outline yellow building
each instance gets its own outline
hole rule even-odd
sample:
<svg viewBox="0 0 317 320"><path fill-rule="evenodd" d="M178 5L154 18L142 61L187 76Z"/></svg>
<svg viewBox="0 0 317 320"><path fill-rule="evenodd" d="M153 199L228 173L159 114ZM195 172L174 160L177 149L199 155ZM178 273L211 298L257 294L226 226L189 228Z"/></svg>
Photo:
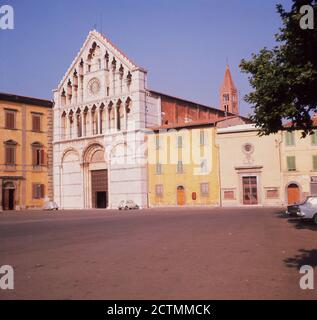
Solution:
<svg viewBox="0 0 317 320"><path fill-rule="evenodd" d="M219 176L218 153L215 143L215 128L213 123L205 124L189 124L172 128L166 126L161 128L157 128L153 133L148 134L148 187L149 207L164 206L172 206L219 205Z"/></svg>
<svg viewBox="0 0 317 320"><path fill-rule="evenodd" d="M51 101L3 93L0 93L0 204L0 210L15 210L39 207L43 206L45 200L52 199L52 176L51 172L52 164L52 107L53 105Z"/></svg>
<svg viewBox="0 0 317 320"><path fill-rule="evenodd" d="M307 136L303 139L301 131L297 130L292 132L284 131L282 133L282 138L281 149L282 159L281 163L283 183L283 190L284 192L283 199L285 203L297 203L302 201L309 195L317 195L317 131L312 135ZM314 118L314 125L317 124L316 118Z"/></svg>

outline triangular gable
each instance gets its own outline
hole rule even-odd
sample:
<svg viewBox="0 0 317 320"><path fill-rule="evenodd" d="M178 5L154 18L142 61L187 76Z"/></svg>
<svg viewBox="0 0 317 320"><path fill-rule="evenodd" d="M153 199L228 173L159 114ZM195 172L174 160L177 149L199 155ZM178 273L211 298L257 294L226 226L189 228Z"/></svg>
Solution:
<svg viewBox="0 0 317 320"><path fill-rule="evenodd" d="M80 59L83 53L89 44L89 43L95 39L105 46L109 51L112 55L116 57L130 69L132 70L136 69L140 69L144 70L144 69L140 67L131 60L116 46L107 38L103 35L95 30L93 30L89 32L89 33L81 48L63 77L58 86L57 90L60 90L63 85L67 80L67 78L69 78L72 71L79 62Z"/></svg>

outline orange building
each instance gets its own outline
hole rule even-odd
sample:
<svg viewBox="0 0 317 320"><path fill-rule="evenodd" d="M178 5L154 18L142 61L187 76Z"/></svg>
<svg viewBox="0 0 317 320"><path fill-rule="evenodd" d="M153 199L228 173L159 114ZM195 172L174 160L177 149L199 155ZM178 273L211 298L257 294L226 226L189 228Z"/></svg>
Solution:
<svg viewBox="0 0 317 320"><path fill-rule="evenodd" d="M52 187L52 108L53 104L51 101L27 97L4 93L0 93L0 210L15 210L39 207L43 206L45 199L52 200L53 196Z"/></svg>

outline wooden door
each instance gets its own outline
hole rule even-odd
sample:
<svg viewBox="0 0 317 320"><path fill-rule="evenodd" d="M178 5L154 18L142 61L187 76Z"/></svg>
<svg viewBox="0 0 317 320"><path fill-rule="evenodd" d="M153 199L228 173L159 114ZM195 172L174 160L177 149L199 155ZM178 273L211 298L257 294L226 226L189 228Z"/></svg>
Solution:
<svg viewBox="0 0 317 320"><path fill-rule="evenodd" d="M183 186L179 186L177 189L177 205L181 206L185 205L185 191Z"/></svg>
<svg viewBox="0 0 317 320"><path fill-rule="evenodd" d="M14 204L15 200L15 196L14 191L16 190L12 189L5 189L3 193L3 209L6 210L14 210L15 208Z"/></svg>
<svg viewBox="0 0 317 320"><path fill-rule="evenodd" d="M297 184L290 184L288 187L287 191L288 199L288 204L296 204L300 202L300 192L299 188Z"/></svg>
<svg viewBox="0 0 317 320"><path fill-rule="evenodd" d="M257 184L257 177L255 176L250 176L246 177L243 177L243 182L242 180L243 188L243 204L248 205L254 205L258 204Z"/></svg>
<svg viewBox="0 0 317 320"><path fill-rule="evenodd" d="M106 208L108 205L108 174L107 170L93 170L95 171L91 171L91 179L92 201L92 207L95 208Z"/></svg>

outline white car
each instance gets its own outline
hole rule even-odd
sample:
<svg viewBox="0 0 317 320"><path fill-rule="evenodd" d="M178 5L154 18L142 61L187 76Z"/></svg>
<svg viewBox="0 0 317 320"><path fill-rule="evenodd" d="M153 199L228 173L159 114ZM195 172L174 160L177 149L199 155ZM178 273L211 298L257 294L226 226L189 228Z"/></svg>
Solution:
<svg viewBox="0 0 317 320"><path fill-rule="evenodd" d="M139 209L139 206L132 200L122 200L119 204L118 209L120 210L124 210Z"/></svg>
<svg viewBox="0 0 317 320"><path fill-rule="evenodd" d="M317 196L311 196L307 198L305 202L299 205L298 211L297 215L303 219L306 219L313 220L316 225L317 223Z"/></svg>
<svg viewBox="0 0 317 320"><path fill-rule="evenodd" d="M43 207L44 210L58 210L58 206L56 202L52 201L49 201L45 203Z"/></svg>

